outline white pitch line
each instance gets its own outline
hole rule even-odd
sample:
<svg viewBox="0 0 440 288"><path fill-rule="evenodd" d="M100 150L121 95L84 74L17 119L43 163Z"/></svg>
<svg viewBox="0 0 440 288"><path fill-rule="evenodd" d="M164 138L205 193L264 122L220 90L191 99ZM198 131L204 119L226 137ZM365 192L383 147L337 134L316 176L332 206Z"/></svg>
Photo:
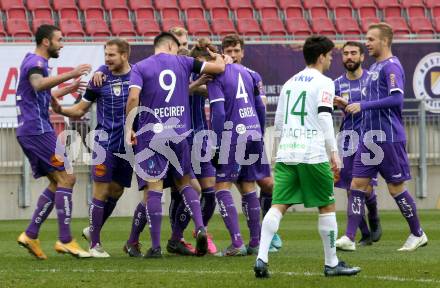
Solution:
<svg viewBox="0 0 440 288"><path fill-rule="evenodd" d="M145 269L141 270L129 269L76 269L69 270L52 269L37 269L32 272L47 273L64 273L68 272L81 273L97 273L101 272L106 273L161 273L159 274L167 273L190 274L238 274L242 275L244 273L249 272L249 274L253 274L252 270L246 271L241 271L201 270L183 270L161 269ZM356 278L397 282L405 282L428 283L436 283L440 284L440 280L429 278L404 278L396 276L387 275L383 276L365 276L361 274L356 276ZM323 273L309 272L303 272L271 271L271 274L276 275L280 275L310 277L323 277ZM4 270L0 270L0 273L15 273L18 271Z"/></svg>

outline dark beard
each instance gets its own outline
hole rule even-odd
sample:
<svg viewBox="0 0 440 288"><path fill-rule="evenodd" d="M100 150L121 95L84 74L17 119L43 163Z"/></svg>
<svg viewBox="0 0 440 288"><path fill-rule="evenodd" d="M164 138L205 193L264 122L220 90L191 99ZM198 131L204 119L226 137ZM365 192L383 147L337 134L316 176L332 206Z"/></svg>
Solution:
<svg viewBox="0 0 440 288"><path fill-rule="evenodd" d="M355 71L360 67L361 63L360 62L356 62L352 64L354 64L354 65L350 67L345 63L343 64L346 70L350 72L354 72Z"/></svg>
<svg viewBox="0 0 440 288"><path fill-rule="evenodd" d="M58 58L59 56L59 52L57 50L53 49L52 44L51 47L50 45L48 49L48 53L50 57L51 58Z"/></svg>

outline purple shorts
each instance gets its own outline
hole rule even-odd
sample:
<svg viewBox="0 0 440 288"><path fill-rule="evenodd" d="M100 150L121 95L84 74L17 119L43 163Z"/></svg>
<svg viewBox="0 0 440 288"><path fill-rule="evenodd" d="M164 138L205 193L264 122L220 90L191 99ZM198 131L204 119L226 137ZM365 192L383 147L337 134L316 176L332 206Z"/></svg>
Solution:
<svg viewBox="0 0 440 288"><path fill-rule="evenodd" d="M381 143L376 143L383 152L383 157L382 161L376 161L380 163L369 163L364 160L364 164L361 158L362 153L367 154L367 158L372 159L376 155L362 143L360 144L353 163L353 169L352 176L358 178L375 178L378 172L384 178L387 183L400 183L411 179L409 163L405 147L405 142L385 142Z"/></svg>
<svg viewBox="0 0 440 288"><path fill-rule="evenodd" d="M69 162L65 154L58 156L55 155L57 138L53 131L38 135L18 136L17 139L23 151L30 163L34 178L38 178L45 176L54 171L64 171L68 168L70 168Z"/></svg>
<svg viewBox="0 0 440 288"><path fill-rule="evenodd" d="M185 175L190 175L192 172L191 164L190 147L186 139L184 139L178 143L169 142L167 145L170 149L169 151L170 155L163 155L160 153L156 152L151 156L140 162L138 167L141 171L136 170L137 180L138 180L139 190L143 190L149 180L163 180L168 177L180 179ZM138 139L139 143L136 147L136 153L137 155L145 148L149 147L150 143L148 142L140 142ZM173 163L174 159L176 159L177 163ZM175 167L174 165L177 165L181 167ZM180 173L178 168L181 168Z"/></svg>
<svg viewBox="0 0 440 288"><path fill-rule="evenodd" d="M340 171L340 178L338 182L336 182L334 186L340 188L347 190L349 190L350 189L353 176L352 177L353 169L353 164L355 157L356 154L354 154L350 156L343 157L343 167ZM378 185L377 180L377 172L374 177L372 179L370 183L373 187Z"/></svg>
<svg viewBox="0 0 440 288"><path fill-rule="evenodd" d="M215 177L216 173L215 169L210 160L206 161L201 161L201 158L206 156L208 152L207 150L208 144L207 137L204 137L202 143L193 143L193 140L190 136L188 139L189 144L191 147L191 157L192 169L194 172L195 178L199 179L211 177Z"/></svg>
<svg viewBox="0 0 440 288"><path fill-rule="evenodd" d="M97 182L109 183L113 181L119 184L123 187L130 187L132 178L133 170L129 162L114 155L112 152L106 151L106 157L103 163L97 165L93 165L92 170L92 176L94 181Z"/></svg>
<svg viewBox="0 0 440 288"><path fill-rule="evenodd" d="M249 159L249 154L257 154L258 158L257 162L249 165L242 165L237 161L236 156L236 152L238 148L238 145L234 145L230 147L227 164L219 164L216 173L216 182L225 182L248 181L250 182L260 180L267 177L271 175L270 172L270 165L266 164L262 164L262 153L263 142L259 141L250 141L245 144L245 159ZM264 153L263 157L265 157ZM221 158L221 152L220 155Z"/></svg>

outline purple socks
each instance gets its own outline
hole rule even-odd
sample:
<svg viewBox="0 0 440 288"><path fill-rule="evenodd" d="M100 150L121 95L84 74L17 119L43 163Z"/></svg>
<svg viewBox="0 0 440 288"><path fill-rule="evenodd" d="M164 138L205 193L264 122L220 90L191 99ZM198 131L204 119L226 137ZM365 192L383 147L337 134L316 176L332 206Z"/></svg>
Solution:
<svg viewBox="0 0 440 288"><path fill-rule="evenodd" d="M72 189L70 188L57 187L57 190L55 194L55 205L57 213L58 220L59 234L59 240L64 243L68 243L72 241L72 238L70 229L70 225L72 214Z"/></svg>
<svg viewBox="0 0 440 288"><path fill-rule="evenodd" d="M148 195L146 205L146 218L149 225L152 244L152 249L160 248L160 234L161 230L162 210L161 200L162 196L162 192L152 191L148 191Z"/></svg>
<svg viewBox="0 0 440 288"><path fill-rule="evenodd" d="M39 232L41 224L45 221L51 212L54 206L55 193L52 192L46 188L40 196L37 203L37 206L35 210L30 223L26 231L26 235L33 239L37 239Z"/></svg>
<svg viewBox="0 0 440 288"><path fill-rule="evenodd" d="M230 234L233 246L237 248L243 246L243 241L241 236L239 227L237 210L236 210L230 190L220 190L216 192L216 197L218 202L220 214L223 219L224 223Z"/></svg>
<svg viewBox="0 0 440 288"><path fill-rule="evenodd" d="M395 200L402 214L408 222L409 227L412 234L418 237L422 236L423 232L420 226L419 219L417 213L416 204L414 200L407 190L398 195L394 197Z"/></svg>
<svg viewBox="0 0 440 288"><path fill-rule="evenodd" d="M250 233L250 238L249 247L255 247L259 245L260 234L261 230L260 219L260 204L257 195L256 191L253 191L242 196L242 210L246 219L247 223Z"/></svg>
<svg viewBox="0 0 440 288"><path fill-rule="evenodd" d="M135 210L133 218L131 231L130 236L127 242L128 243L133 244L137 244L139 241L139 237L142 232L143 231L147 221L146 216L146 208L142 202L140 202L137 206Z"/></svg>
<svg viewBox="0 0 440 288"><path fill-rule="evenodd" d="M210 219L211 219L214 213L216 205L215 196L215 191L214 187L209 187L211 188L202 189L202 194L200 202L203 221L204 226L207 227Z"/></svg>
<svg viewBox="0 0 440 288"><path fill-rule="evenodd" d="M352 189L348 197L348 201L347 214L348 218L346 232L346 236L355 242L356 229L357 230L365 214L365 192L358 190Z"/></svg>
<svg viewBox="0 0 440 288"><path fill-rule="evenodd" d="M90 246L91 248L95 247L96 244L100 244L100 233L103 223L103 219L105 207L106 202L93 198L89 210L89 228L91 238L91 242Z"/></svg>

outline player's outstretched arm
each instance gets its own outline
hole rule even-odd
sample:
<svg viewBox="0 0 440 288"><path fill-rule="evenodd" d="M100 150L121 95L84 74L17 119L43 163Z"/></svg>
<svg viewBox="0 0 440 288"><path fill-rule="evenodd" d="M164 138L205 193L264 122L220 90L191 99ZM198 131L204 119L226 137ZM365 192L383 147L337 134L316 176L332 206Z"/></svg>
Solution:
<svg viewBox="0 0 440 288"><path fill-rule="evenodd" d="M140 88L135 86L131 86L129 91L129 95L127 100L126 111L126 119L130 118L130 112L131 114L133 110L136 111L139 105L139 98L141 90ZM135 133L132 126L133 121L127 121L129 120L126 121L125 132L125 140L127 144L131 145L135 145L137 144L135 136Z"/></svg>
<svg viewBox="0 0 440 288"><path fill-rule="evenodd" d="M62 107L57 100L52 97L52 103L51 101L52 110L56 113L60 114L67 117L75 117L73 118L82 117L88 111L92 104L92 102L90 102L82 100L78 103L70 107Z"/></svg>
<svg viewBox="0 0 440 288"><path fill-rule="evenodd" d="M78 78L90 72L92 67L88 64L81 64L71 71L56 76L44 77L39 73L33 73L29 75L29 79L32 86L36 91L40 91L50 89L62 83L71 79Z"/></svg>
<svg viewBox="0 0 440 288"><path fill-rule="evenodd" d="M224 72L225 71L226 63L224 59L221 54L214 53L208 49L208 50L210 54L215 60L215 62L205 62L203 68L202 72L208 74L220 74Z"/></svg>
<svg viewBox="0 0 440 288"><path fill-rule="evenodd" d="M79 79L76 79L70 84L60 89L54 90L51 91L52 96L56 98L57 99L68 94L77 92L81 94L86 90L87 86L87 82L85 81L81 81L80 77Z"/></svg>

